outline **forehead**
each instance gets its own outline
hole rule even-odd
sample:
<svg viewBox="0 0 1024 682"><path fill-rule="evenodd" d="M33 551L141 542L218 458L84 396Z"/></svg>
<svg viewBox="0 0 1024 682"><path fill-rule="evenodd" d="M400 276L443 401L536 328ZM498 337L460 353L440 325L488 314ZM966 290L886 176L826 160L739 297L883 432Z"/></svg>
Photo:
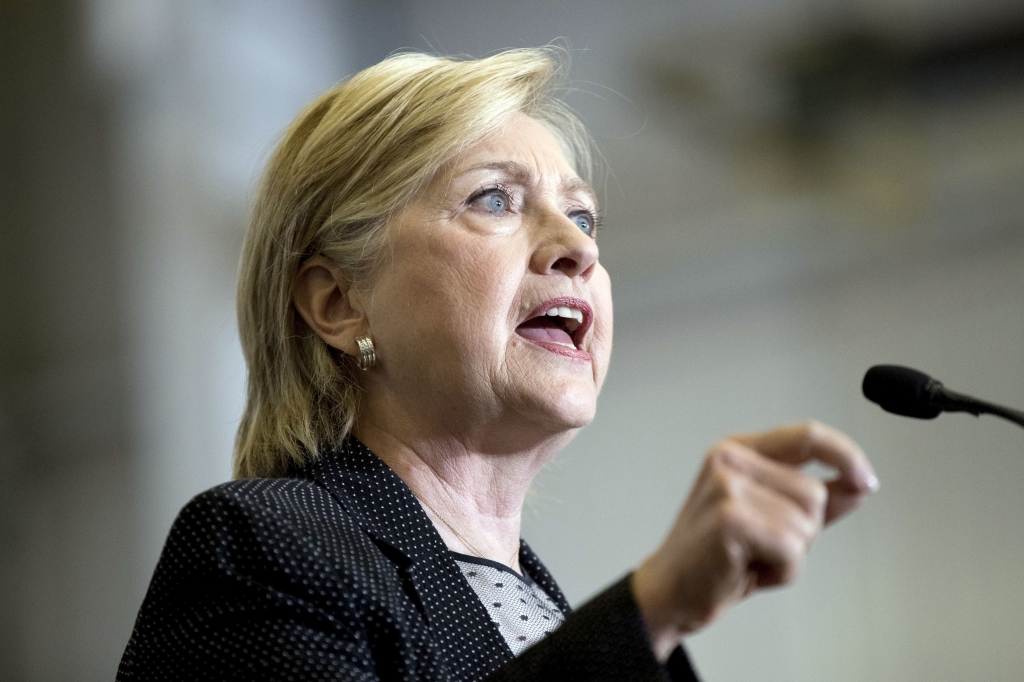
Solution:
<svg viewBox="0 0 1024 682"><path fill-rule="evenodd" d="M565 157L562 148L554 134L542 123L522 113L517 113L502 127L484 138L455 159L453 165L465 167L490 157L503 156L521 163L551 172L576 175Z"/></svg>
<svg viewBox="0 0 1024 682"><path fill-rule="evenodd" d="M486 137L447 163L438 175L449 181L462 177L490 171L510 176L530 176L516 179L555 184L568 191L584 193L594 200L593 191L577 174L566 158L561 145L556 137L543 123L521 113L514 115L502 128Z"/></svg>

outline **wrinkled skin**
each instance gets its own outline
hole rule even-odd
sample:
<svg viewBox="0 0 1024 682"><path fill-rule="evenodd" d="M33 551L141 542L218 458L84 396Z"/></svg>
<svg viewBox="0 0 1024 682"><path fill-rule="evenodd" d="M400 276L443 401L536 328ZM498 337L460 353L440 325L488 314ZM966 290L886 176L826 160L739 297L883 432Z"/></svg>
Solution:
<svg viewBox="0 0 1024 682"><path fill-rule="evenodd" d="M611 281L600 263L592 228L596 200L565 159L555 137L539 122L518 114L506 126L439 169L423 191L389 226L387 258L368 286L355 288L331 261L319 255L305 261L295 280L293 303L306 322L327 344L356 357L356 338L369 333L376 347L379 364L363 375L364 400L355 433L425 501L425 510L450 548L508 563L515 569L523 498L536 472L592 420L612 349ZM813 422L758 434L729 437L711 449L669 536L633 574L633 591L657 655L664 660L683 636L708 624L728 606L758 588L790 583L799 574L807 551L822 527L856 507L877 482L866 456L854 442L836 430ZM523 324L547 300L570 296L592 311L585 331L567 348L543 342ZM799 469L812 459L835 467L838 478L825 484Z"/></svg>

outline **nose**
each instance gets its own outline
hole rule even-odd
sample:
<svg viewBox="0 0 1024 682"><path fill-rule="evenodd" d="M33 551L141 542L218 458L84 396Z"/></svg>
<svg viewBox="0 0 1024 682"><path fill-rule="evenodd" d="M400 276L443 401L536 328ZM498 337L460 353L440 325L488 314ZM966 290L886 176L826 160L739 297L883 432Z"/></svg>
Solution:
<svg viewBox="0 0 1024 682"><path fill-rule="evenodd" d="M537 274L563 274L571 278L581 278L585 283L593 275L598 259L598 248L594 239L583 232L578 225L562 213L554 211L545 216L540 226L541 240L531 259L531 267Z"/></svg>

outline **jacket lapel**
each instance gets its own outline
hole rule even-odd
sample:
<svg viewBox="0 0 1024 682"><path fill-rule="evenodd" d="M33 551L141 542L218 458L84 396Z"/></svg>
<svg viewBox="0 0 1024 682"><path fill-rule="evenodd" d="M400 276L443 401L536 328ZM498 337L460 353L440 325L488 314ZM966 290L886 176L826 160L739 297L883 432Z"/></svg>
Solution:
<svg viewBox="0 0 1024 682"><path fill-rule="evenodd" d="M493 670L512 658L512 653L475 593L466 581L439 534L406 484L380 459L354 437L349 437L341 446L319 458L310 466L309 473L328 489L365 532L400 555L399 565L416 592L432 634L438 654L448 661L451 670ZM548 585L541 585L554 597ZM540 581L531 569L531 576ZM542 573L553 584L546 572Z"/></svg>
<svg viewBox="0 0 1024 682"><path fill-rule="evenodd" d="M564 614L568 615L572 610L563 593L544 565L526 542L521 540L520 555L520 564L522 568L550 597Z"/></svg>

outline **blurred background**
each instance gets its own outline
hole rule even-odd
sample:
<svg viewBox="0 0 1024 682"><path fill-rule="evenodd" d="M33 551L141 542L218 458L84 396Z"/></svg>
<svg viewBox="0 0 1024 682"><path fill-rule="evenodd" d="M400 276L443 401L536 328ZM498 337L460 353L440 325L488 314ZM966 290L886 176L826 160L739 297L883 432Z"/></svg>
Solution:
<svg viewBox="0 0 1024 682"><path fill-rule="evenodd" d="M892 417L860 398L859 381L868 365L885 362L919 366L959 390L1020 407L1024 404L1024 9L1019 0L747 0L521 2L406 0L4 0L0 13L0 681L112 680L168 527L183 502L226 478L245 377L235 329L233 282L253 184L279 132L310 97L401 47L473 55L560 40L572 50L570 102L590 125L611 171L601 189L608 220L599 245L615 286L616 346L597 419L540 477L529 499L524 531L576 605L639 562L666 532L709 445L729 433L814 417L845 429L865 446L881 475L882 491L820 539L797 586L754 596L688 642L694 661L707 681L1024 680L1024 431L993 418L948 415L930 423Z"/></svg>

